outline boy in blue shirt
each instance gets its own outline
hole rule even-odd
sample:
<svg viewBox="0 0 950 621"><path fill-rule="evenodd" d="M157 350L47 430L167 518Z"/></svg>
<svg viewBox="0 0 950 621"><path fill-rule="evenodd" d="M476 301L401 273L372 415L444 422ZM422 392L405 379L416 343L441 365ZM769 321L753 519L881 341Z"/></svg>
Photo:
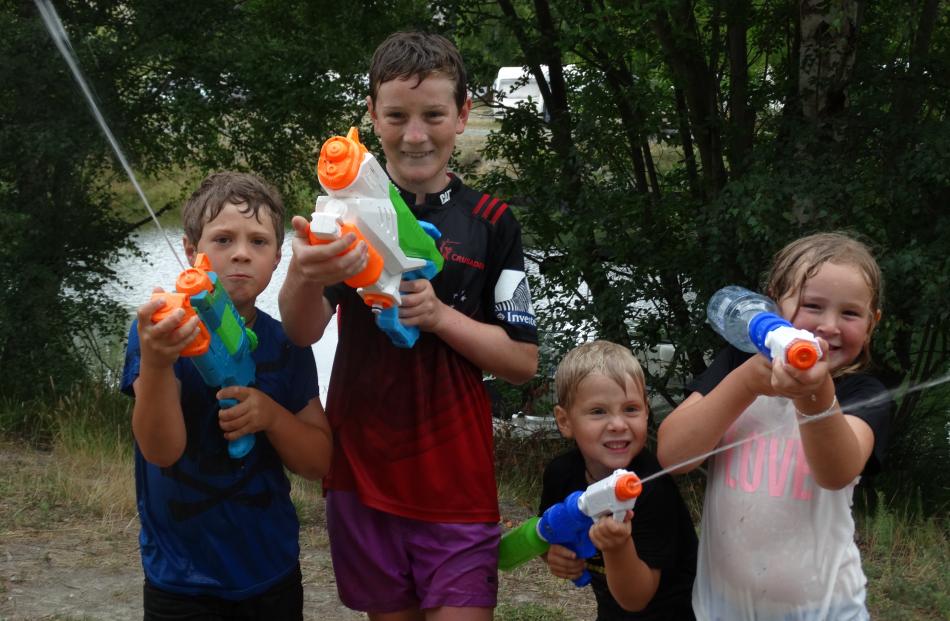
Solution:
<svg viewBox="0 0 950 621"><path fill-rule="evenodd" d="M266 288L281 256L284 210L279 193L254 175L228 172L208 176L183 207L184 248L190 264L198 253L204 253L246 324L259 338L252 356L257 370L252 387L236 386L218 389L206 385L191 359L179 355L198 335L198 318L184 319L181 308L154 324L151 316L166 303L156 299L141 305L130 332L122 383L122 390L136 398L131 422L134 437L137 504L141 522L140 545L145 578L144 595L145 619L190 618L301 619L303 602L298 539L299 525L283 466L308 479L318 479L328 471L331 448L330 430L319 397L313 350L290 344L280 323L255 307L256 297ZM228 442L249 434L256 434L255 446L240 460L229 457ZM220 399L235 399L238 405L223 409L218 404Z"/></svg>

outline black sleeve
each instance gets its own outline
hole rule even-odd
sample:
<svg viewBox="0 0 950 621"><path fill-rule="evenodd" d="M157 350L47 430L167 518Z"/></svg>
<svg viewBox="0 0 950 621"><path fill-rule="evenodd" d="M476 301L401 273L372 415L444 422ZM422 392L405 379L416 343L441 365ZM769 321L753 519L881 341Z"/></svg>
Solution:
<svg viewBox="0 0 950 621"><path fill-rule="evenodd" d="M554 458L546 467L543 475L541 499L539 504L538 515L542 515L544 511L553 505L562 502L571 492L586 489L586 481L584 475L585 470L582 457L577 449L573 449Z"/></svg>
<svg viewBox="0 0 950 621"><path fill-rule="evenodd" d="M857 417L868 424L874 434L874 448L862 474L875 474L881 470L888 441L889 422L894 403L889 391L874 377L864 374L858 374L841 377L835 382L835 390L841 409L845 414Z"/></svg>
<svg viewBox="0 0 950 621"><path fill-rule="evenodd" d="M720 350L712 362L703 373L691 380L686 386L687 395L692 392L697 392L703 395L707 394L714 388L733 370L738 367L755 354L744 352L730 345Z"/></svg>
<svg viewBox="0 0 950 621"><path fill-rule="evenodd" d="M536 323L525 266L520 226L508 208L492 230L489 252L492 264L484 294L483 303L490 321L502 327L513 340L536 344L538 341Z"/></svg>

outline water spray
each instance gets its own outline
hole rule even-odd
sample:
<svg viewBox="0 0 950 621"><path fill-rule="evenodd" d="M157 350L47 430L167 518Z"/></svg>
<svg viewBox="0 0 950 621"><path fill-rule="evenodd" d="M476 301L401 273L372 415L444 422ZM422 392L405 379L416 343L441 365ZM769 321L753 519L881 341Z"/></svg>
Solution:
<svg viewBox="0 0 950 621"><path fill-rule="evenodd" d="M160 231L173 255L183 270L186 266L172 244L170 239L158 219L139 183L119 143L113 134L99 108L93 93L78 64L77 59L61 21L50 0L34 0L48 31L53 41L68 65L88 104L95 118L149 214Z"/></svg>

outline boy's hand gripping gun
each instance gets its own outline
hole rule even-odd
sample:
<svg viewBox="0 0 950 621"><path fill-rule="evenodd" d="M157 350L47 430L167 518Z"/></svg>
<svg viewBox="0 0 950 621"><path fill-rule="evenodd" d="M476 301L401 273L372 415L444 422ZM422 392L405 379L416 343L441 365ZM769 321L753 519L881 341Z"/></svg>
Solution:
<svg viewBox="0 0 950 621"><path fill-rule="evenodd" d="M434 242L442 235L434 225L417 220L375 158L359 141L358 131L354 126L346 136L333 136L323 144L318 161L318 178L327 195L318 197L312 218L309 238L311 244L326 244L349 232L355 233L358 241L365 240L369 253L367 268L344 282L356 289L363 300L376 314L376 323L397 347L412 348L419 335L419 327L402 325L397 316L401 299L399 290L400 280L431 279L442 269L443 259Z"/></svg>
<svg viewBox="0 0 950 621"><path fill-rule="evenodd" d="M156 323L181 307L186 312L182 324L196 314L199 319L199 334L180 354L191 358L206 384L213 388L232 386L249 386L254 382L256 368L250 353L257 347L257 335L245 326L226 290L218 284L218 278L205 254L199 252L195 258L194 267L181 271L176 282L176 292L153 293L152 299L163 298L166 304L152 315L152 322ZM230 457L237 459L245 456L255 445L255 434L248 434L229 442L228 449ZM220 408L230 408L238 403L234 399L219 400Z"/></svg>
<svg viewBox="0 0 950 621"><path fill-rule="evenodd" d="M583 492L573 492L563 501L548 508L540 518L534 517L502 536L499 551L499 570L508 571L547 551L551 544L561 545L570 549L581 559L591 558L597 551L590 539L589 532L596 519L609 514L617 521L623 521L627 510L632 510L642 490L640 479L632 472L618 468L610 476L591 485ZM592 580L587 569L573 582L579 587L586 586Z"/></svg>

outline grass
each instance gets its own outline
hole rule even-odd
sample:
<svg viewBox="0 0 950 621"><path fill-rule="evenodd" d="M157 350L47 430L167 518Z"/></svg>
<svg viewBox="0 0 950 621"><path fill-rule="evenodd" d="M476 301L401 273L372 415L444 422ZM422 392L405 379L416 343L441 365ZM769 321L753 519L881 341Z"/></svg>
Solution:
<svg viewBox="0 0 950 621"><path fill-rule="evenodd" d="M0 532L8 533L20 529L51 529L63 524L92 521L104 527L125 528L136 519L129 424L131 401L111 389L93 384L56 400L52 405L12 403L0 403L0 420L6 421L3 443L39 443L46 449L26 458L22 451L0 450ZM873 618L880 621L950 619L950 519L945 515L924 517L908 503L887 502L882 498L874 515L857 515L857 536L869 585L868 604ZM505 525L515 525L534 513L539 494L540 474L550 457L568 445L562 440L500 434L495 438L500 502ZM529 589L546 569L534 562L509 578L508 599L501 599L496 618L502 621L530 621L536 619L571 619L570 613L559 607L517 601L518 589ZM304 526L302 544L325 543L320 484L293 477L293 497ZM683 493L697 516L702 496L702 480L686 478L680 481ZM19 429L32 429L36 438L12 432L11 422L16 416L46 421L42 431L20 424Z"/></svg>

